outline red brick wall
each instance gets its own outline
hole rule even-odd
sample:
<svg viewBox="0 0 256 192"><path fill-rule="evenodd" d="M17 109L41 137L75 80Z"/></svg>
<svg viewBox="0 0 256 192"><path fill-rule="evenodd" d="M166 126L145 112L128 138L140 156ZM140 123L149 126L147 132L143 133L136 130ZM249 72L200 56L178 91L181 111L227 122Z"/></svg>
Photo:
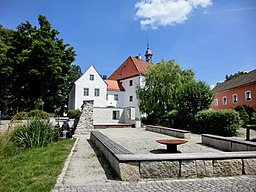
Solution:
<svg viewBox="0 0 256 192"><path fill-rule="evenodd" d="M219 93L216 93L214 99L212 103L212 109L233 109L239 105L247 105L253 107L256 112L256 83L255 83L253 84L252 84L237 88ZM245 92L250 90L251 92L251 100L246 100L245 96ZM233 98L232 96L233 94L237 94L238 98L238 102L236 103L233 102ZM227 100L227 104L225 105L223 104L222 97L223 97L226 96ZM214 104L214 100L217 99L218 99L218 106L215 106Z"/></svg>

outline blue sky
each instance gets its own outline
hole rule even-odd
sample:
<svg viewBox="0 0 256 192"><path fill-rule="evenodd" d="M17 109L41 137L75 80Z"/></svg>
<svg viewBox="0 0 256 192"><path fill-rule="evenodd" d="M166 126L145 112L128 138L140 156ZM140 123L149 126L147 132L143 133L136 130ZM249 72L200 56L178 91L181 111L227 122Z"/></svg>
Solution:
<svg viewBox="0 0 256 192"><path fill-rule="evenodd" d="M153 62L157 63L164 59L166 60L173 59L184 69L193 68L197 79L205 81L210 85L212 85L219 81L224 80L226 74L232 74L238 71L250 71L256 68L256 0L182 0L178 1L174 0L128 0L122 1L118 0L100 1L79 0L73 1L69 0L0 0L0 24L7 28L15 29L17 25L27 20L34 25L38 25L37 18L39 14L45 15L54 28L60 32L59 37L64 39L64 42L69 44L74 47L77 55L74 63L80 66L83 72L92 64L96 67L99 73L109 75L129 56L144 55L146 48L148 36L150 48L153 52Z"/></svg>

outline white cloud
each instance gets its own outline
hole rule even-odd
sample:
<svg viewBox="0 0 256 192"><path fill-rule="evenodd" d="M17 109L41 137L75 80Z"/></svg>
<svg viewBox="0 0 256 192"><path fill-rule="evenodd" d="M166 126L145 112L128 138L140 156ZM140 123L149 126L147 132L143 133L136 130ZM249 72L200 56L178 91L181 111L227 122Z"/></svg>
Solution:
<svg viewBox="0 0 256 192"><path fill-rule="evenodd" d="M136 3L135 6L136 11L137 9L136 16L136 17L141 19L140 23L142 27L142 28L146 28L151 27L155 29L159 27L160 26L164 26L178 24L182 23L187 20L188 15L192 12L192 10L200 6L204 8L208 7L208 6L212 5L212 0L140 0L142 1Z"/></svg>

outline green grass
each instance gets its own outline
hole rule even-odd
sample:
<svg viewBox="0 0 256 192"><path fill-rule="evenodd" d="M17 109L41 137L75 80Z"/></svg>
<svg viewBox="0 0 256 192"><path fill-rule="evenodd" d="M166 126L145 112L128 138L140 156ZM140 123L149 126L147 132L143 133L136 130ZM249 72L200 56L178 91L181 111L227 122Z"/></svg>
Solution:
<svg viewBox="0 0 256 192"><path fill-rule="evenodd" d="M0 160L0 191L6 191L4 192L15 191L25 191L42 192L46 191L49 192L55 186L56 180L62 169L64 165L64 162L68 155L75 141L70 139L58 142L43 148L35 148L27 150L17 155L9 157L5 159Z"/></svg>

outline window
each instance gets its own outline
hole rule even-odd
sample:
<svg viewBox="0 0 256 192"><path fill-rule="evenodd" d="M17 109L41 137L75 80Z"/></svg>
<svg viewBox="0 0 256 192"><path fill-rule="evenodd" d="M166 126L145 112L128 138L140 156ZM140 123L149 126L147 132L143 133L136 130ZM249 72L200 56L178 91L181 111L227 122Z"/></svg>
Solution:
<svg viewBox="0 0 256 192"><path fill-rule="evenodd" d="M93 81L94 81L94 75L92 74L90 74L90 80Z"/></svg>
<svg viewBox="0 0 256 192"><path fill-rule="evenodd" d="M94 90L94 96L97 97L100 95L100 89L96 88Z"/></svg>
<svg viewBox="0 0 256 192"><path fill-rule="evenodd" d="M218 99L214 99L214 106L218 106Z"/></svg>
<svg viewBox="0 0 256 192"><path fill-rule="evenodd" d="M119 118L119 111L113 111L113 120L118 120Z"/></svg>
<svg viewBox="0 0 256 192"><path fill-rule="evenodd" d="M89 96L89 88L84 88L84 96Z"/></svg>
<svg viewBox="0 0 256 192"><path fill-rule="evenodd" d="M118 94L114 94L114 100L117 101L118 101Z"/></svg>
<svg viewBox="0 0 256 192"><path fill-rule="evenodd" d="M130 96L129 99L130 102L134 101L133 100L133 96Z"/></svg>
<svg viewBox="0 0 256 192"><path fill-rule="evenodd" d="M238 101L238 95L237 94L233 94L232 96L233 100L233 103L237 103Z"/></svg>
<svg viewBox="0 0 256 192"><path fill-rule="evenodd" d="M108 100L108 94L106 94L106 100Z"/></svg>
<svg viewBox="0 0 256 192"><path fill-rule="evenodd" d="M133 80L130 80L129 83L130 86L133 86Z"/></svg>
<svg viewBox="0 0 256 192"><path fill-rule="evenodd" d="M246 91L245 94L245 100L248 100L246 101L251 100L251 91Z"/></svg>
<svg viewBox="0 0 256 192"><path fill-rule="evenodd" d="M225 95L224 97L222 97L223 106L224 105L228 104L227 103L227 99Z"/></svg>

